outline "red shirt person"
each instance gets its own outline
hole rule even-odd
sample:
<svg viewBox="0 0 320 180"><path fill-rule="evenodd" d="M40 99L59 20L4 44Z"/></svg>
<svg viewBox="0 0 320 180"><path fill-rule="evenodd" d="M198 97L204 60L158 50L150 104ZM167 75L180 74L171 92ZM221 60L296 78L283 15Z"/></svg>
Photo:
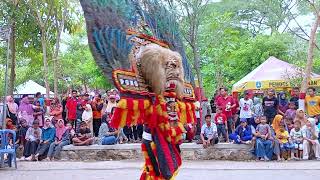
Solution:
<svg viewBox="0 0 320 180"><path fill-rule="evenodd" d="M236 106L236 104L233 98L233 97L228 95L228 91L227 88L220 88L220 98L219 96L216 103L218 107L222 109L222 113L225 114L228 120L228 130L230 134L232 129L232 127L231 129L233 122L233 111L232 111Z"/></svg>
<svg viewBox="0 0 320 180"><path fill-rule="evenodd" d="M78 91L74 90L72 92L72 97L68 99L66 105L66 109L68 110L67 117L68 121L74 122L76 120L77 116L76 114L77 110L78 99L77 98L77 92Z"/></svg>

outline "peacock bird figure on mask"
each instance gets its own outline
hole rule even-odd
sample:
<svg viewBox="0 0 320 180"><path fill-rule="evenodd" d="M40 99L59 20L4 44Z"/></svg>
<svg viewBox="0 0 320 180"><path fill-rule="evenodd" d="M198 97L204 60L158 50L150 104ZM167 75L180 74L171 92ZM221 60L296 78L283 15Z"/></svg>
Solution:
<svg viewBox="0 0 320 180"><path fill-rule="evenodd" d="M119 128L129 125L143 124L144 128L142 144L142 150L145 160L141 180L150 179L174 179L181 164L181 159L179 146L182 141L182 136L185 131L184 125L188 123L195 124L195 108L193 104L195 97L193 87L193 76L187 60L182 41L179 34L178 25L173 15L161 4L156 0L80 0L85 16L88 38L90 48L96 62L103 72L121 93L121 97L112 119L112 126Z"/></svg>

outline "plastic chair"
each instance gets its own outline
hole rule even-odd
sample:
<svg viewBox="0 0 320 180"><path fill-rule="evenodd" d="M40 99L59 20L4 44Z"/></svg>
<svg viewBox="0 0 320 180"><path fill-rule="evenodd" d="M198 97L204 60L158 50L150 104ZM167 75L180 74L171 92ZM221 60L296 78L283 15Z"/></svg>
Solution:
<svg viewBox="0 0 320 180"><path fill-rule="evenodd" d="M0 130L1 141L0 154L0 161L1 167L4 167L4 154L8 154L9 156L8 162L9 166L10 167L11 167L12 157L13 159L15 164L15 168L17 169L16 152L14 145L14 143L16 140L16 132L12 130L6 129L2 130ZM12 135L13 147L10 147L9 145L10 139L9 135Z"/></svg>

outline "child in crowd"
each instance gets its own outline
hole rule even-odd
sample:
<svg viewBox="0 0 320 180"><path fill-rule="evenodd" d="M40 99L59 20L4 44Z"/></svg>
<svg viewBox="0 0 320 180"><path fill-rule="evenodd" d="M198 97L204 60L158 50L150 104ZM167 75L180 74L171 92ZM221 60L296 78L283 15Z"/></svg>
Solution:
<svg viewBox="0 0 320 180"><path fill-rule="evenodd" d="M253 136L251 142L252 146L250 150L250 152L254 152L255 150L256 141L257 135L258 135L256 131L256 127L260 124L260 117L256 117L254 121L256 123L253 125L251 125L252 134Z"/></svg>
<svg viewBox="0 0 320 180"><path fill-rule="evenodd" d="M300 151L304 150L303 149L303 134L301 128L301 122L299 121L295 121L294 123L294 127L290 132L290 138L292 145L293 143L294 148L291 152L291 158L294 159L301 159L301 156ZM296 157L295 155L296 153Z"/></svg>
<svg viewBox="0 0 320 180"><path fill-rule="evenodd" d="M87 128L87 123L83 121L80 123L80 127L78 132L72 140L74 145L77 146L87 146L93 144L94 138L92 136L91 132L89 128Z"/></svg>
<svg viewBox="0 0 320 180"><path fill-rule="evenodd" d="M282 124L281 123L280 128L279 132L276 135L277 139L279 140L281 153L282 160L284 160L284 157L287 157L287 160L290 160L290 152L292 148L292 146L289 142L289 135L288 130L287 132L284 124Z"/></svg>
<svg viewBox="0 0 320 180"><path fill-rule="evenodd" d="M229 138L231 140L235 143L240 144L249 144L251 143L252 135L252 131L251 126L248 125L246 118L242 118L241 120L240 118L240 125L236 128L235 133L231 134Z"/></svg>
<svg viewBox="0 0 320 180"><path fill-rule="evenodd" d="M296 116L296 109L295 102L289 102L289 109L287 109L284 115L285 118L288 118L291 119L289 118L294 119Z"/></svg>
<svg viewBox="0 0 320 180"><path fill-rule="evenodd" d="M216 113L217 111L215 118L215 123L217 127L217 129L219 140L221 137L222 136L225 140L227 142L229 142L228 133L227 135L228 129L227 122L227 118L225 114L223 114L222 110L219 106L219 108L217 108Z"/></svg>
<svg viewBox="0 0 320 180"><path fill-rule="evenodd" d="M304 141L303 142L303 158L304 160L308 160L309 158L309 154L311 150L313 151L317 160L320 160L320 145L318 139L319 134L319 130L317 126L316 125L316 120L313 118L308 118L308 119L305 126L302 129Z"/></svg>
<svg viewBox="0 0 320 180"><path fill-rule="evenodd" d="M271 159L272 157L273 152L272 145L272 141L270 140L271 134L271 128L269 124L267 124L267 120L266 116L261 116L260 119L260 124L257 126L255 135L257 139L256 140L256 145L257 143L256 149L256 153L257 159L259 159L263 161L265 160L267 161Z"/></svg>
<svg viewBox="0 0 320 180"><path fill-rule="evenodd" d="M282 123L283 122L285 126L288 131L288 132L292 132L291 131L294 127L294 123L292 118L288 117L283 117Z"/></svg>

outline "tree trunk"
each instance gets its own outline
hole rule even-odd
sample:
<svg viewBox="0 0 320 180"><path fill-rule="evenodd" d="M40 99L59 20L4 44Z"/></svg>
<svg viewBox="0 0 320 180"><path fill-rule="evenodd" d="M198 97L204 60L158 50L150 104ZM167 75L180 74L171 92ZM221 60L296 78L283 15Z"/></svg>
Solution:
<svg viewBox="0 0 320 180"><path fill-rule="evenodd" d="M58 63L58 59L60 44L61 33L60 29L58 29L57 36L57 40L56 44L55 51L53 59L53 63L54 75L54 96L57 97L58 97L58 67L57 69Z"/></svg>
<svg viewBox="0 0 320 180"><path fill-rule="evenodd" d="M200 56L199 54L197 45L195 45L193 49L194 61L194 66L198 80L199 84L199 88L203 88L202 76L201 75L200 60Z"/></svg>
<svg viewBox="0 0 320 180"><path fill-rule="evenodd" d="M64 9L63 12L60 24L58 20L56 20L56 28L57 30L56 45L53 59L54 65L54 96L57 97L58 95L58 70L57 68L58 64L58 60L60 45L61 35L64 28L65 18L67 11L68 10Z"/></svg>
<svg viewBox="0 0 320 180"><path fill-rule="evenodd" d="M11 59L9 69L10 67L10 77L9 84L8 95L13 95L14 87L16 76L16 23L14 19L12 19L11 30L10 40L11 46L10 44L11 50Z"/></svg>
<svg viewBox="0 0 320 180"><path fill-rule="evenodd" d="M46 91L46 98L47 98L51 97L49 95L50 89L48 79L48 67L47 54L46 37L46 32L44 28L41 28L41 39L43 55L44 71L44 76Z"/></svg>
<svg viewBox="0 0 320 180"><path fill-rule="evenodd" d="M316 38L317 34L316 34L318 27L320 23L320 13L319 11L316 15L316 19L312 27L310 34L309 47L308 51L307 62L305 70L301 87L301 93L306 93L308 87L308 83L310 79L311 75L312 68L313 64L314 54L314 50L316 43Z"/></svg>

